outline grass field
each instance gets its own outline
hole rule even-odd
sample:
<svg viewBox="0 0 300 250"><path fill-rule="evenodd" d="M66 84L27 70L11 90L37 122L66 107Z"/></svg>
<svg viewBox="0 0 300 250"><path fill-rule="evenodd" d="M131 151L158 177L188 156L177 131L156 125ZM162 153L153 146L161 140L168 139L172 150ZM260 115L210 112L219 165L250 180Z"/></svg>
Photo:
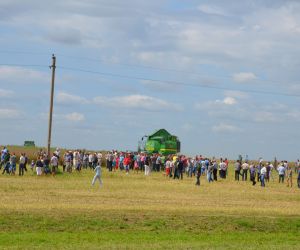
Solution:
<svg viewBox="0 0 300 250"><path fill-rule="evenodd" d="M24 177L14 176L0 176L0 249L7 249L128 249L300 249L300 191L296 187L288 188L275 182L267 183L267 187L263 189L259 186L252 187L250 182L234 182L231 171L228 179L209 184L202 176L200 188L194 185L195 179L186 178L182 181L168 179L159 172L146 177L141 174L130 173L127 177L124 173L109 173L104 170L103 180L105 185L101 188L89 186L94 173L85 169L82 173L62 174L55 177L49 176L42 176L38 177L28 172Z"/></svg>

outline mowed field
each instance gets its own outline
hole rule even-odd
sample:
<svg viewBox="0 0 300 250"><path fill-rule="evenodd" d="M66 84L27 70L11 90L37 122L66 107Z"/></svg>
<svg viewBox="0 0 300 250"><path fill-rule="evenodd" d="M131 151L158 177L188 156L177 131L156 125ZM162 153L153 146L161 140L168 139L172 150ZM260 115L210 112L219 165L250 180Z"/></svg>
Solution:
<svg viewBox="0 0 300 250"><path fill-rule="evenodd" d="M195 186L195 179L184 177L184 181L165 178L162 173L153 173L146 178L142 173L137 174L132 172L128 175L123 172L110 173L103 169L103 177L104 185L100 189L98 184L91 188L93 171L84 169L81 173L61 174L54 177L50 176L42 176L38 177L29 171L23 177L0 175L0 249L157 249L300 249L300 190L295 186L288 189L285 184L278 184L277 180L266 184L266 188L262 188L258 185L253 187L249 181L236 183L233 179L233 171L229 170L229 178L210 184L201 176L201 187Z"/></svg>

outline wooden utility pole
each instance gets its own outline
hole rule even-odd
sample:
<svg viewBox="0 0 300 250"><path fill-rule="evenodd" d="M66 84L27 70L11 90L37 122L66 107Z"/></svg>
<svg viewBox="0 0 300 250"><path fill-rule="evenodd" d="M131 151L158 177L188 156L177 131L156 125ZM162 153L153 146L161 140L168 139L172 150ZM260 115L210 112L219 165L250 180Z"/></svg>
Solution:
<svg viewBox="0 0 300 250"><path fill-rule="evenodd" d="M48 128L48 137L47 150L47 154L49 158L51 157L50 152L51 145L51 141L52 123L52 119L53 107L54 89L55 76L56 62L56 58L54 54L52 56L52 64L50 67L52 70L51 88L50 101L49 121Z"/></svg>

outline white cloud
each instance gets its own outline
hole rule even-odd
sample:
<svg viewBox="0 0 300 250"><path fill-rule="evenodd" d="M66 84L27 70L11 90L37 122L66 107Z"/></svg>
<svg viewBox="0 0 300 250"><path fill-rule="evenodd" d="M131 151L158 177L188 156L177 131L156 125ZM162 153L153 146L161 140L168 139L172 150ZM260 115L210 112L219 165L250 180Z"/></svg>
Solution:
<svg viewBox="0 0 300 250"><path fill-rule="evenodd" d="M232 97L225 97L223 101L224 104L229 105L233 105L237 103L236 99Z"/></svg>
<svg viewBox="0 0 300 250"><path fill-rule="evenodd" d="M19 110L15 109L4 108L0 108L0 119L11 119L20 117L20 113L21 114Z"/></svg>
<svg viewBox="0 0 300 250"><path fill-rule="evenodd" d="M59 92L56 97L56 99L57 103L62 104L87 104L90 102L87 99L79 96L70 94L63 92Z"/></svg>
<svg viewBox="0 0 300 250"><path fill-rule="evenodd" d="M4 66L0 66L0 81L2 81L8 83L22 83L20 84L27 83L37 83L49 81L50 83L50 75L46 75L45 73L39 71L21 67Z"/></svg>
<svg viewBox="0 0 300 250"><path fill-rule="evenodd" d="M85 120L85 118L84 114L79 113L75 112L65 115L65 118L70 121L76 122L80 122Z"/></svg>
<svg viewBox="0 0 300 250"><path fill-rule="evenodd" d="M215 6L203 4L197 7L198 10L204 13L214 15L222 15L222 16L226 15L223 9L220 8Z"/></svg>
<svg viewBox="0 0 300 250"><path fill-rule="evenodd" d="M166 101L161 99L149 96L141 95L131 95L127 96L111 97L99 96L94 98L94 102L97 104L114 108L118 108L120 109L124 108L135 109L140 109L152 111L164 111L168 110L173 111L171 110L178 111L182 111L183 107L181 105L169 102Z"/></svg>
<svg viewBox="0 0 300 250"><path fill-rule="evenodd" d="M257 79L256 75L254 73L248 72L240 72L242 73L237 73L233 75L233 80L238 83L240 83L249 82Z"/></svg>
<svg viewBox="0 0 300 250"><path fill-rule="evenodd" d="M211 109L218 108L216 109L223 108L225 104L225 106L232 106L236 104L237 104L237 100L233 97L226 97L222 100L209 101L205 103L196 103L195 105L196 109Z"/></svg>
<svg viewBox="0 0 300 250"><path fill-rule="evenodd" d="M254 120L257 122L280 122L280 120L276 117L274 113L266 111L259 111L254 114Z"/></svg>
<svg viewBox="0 0 300 250"><path fill-rule="evenodd" d="M6 98L10 97L15 93L12 91L8 90L0 89L0 98Z"/></svg>
<svg viewBox="0 0 300 250"><path fill-rule="evenodd" d="M212 127L212 131L215 132L219 133L226 132L240 132L241 130L241 129L233 125L228 124L224 123L221 123Z"/></svg>

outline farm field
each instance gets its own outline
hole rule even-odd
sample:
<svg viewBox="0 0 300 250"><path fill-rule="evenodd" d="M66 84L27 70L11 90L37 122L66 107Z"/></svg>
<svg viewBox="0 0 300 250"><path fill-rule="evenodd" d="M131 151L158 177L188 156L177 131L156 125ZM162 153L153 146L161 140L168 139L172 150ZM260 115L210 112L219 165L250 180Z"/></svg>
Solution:
<svg viewBox="0 0 300 250"><path fill-rule="evenodd" d="M91 181L93 174L91 170L84 170L80 173L60 174L55 177L49 176L36 176L28 171L24 177L0 175L0 249L124 249L300 249L300 191L297 187L287 188L285 184L279 185L276 181L267 183L264 190L258 185L253 187L249 181L237 183L233 181L233 170L228 174L230 178L209 184L202 176L200 188L194 185L195 179L185 177L183 181L168 179L161 173L153 173L147 177L142 174L131 173L126 176L123 172L110 173L104 170L103 180L105 185L101 188L97 185L91 187Z"/></svg>

